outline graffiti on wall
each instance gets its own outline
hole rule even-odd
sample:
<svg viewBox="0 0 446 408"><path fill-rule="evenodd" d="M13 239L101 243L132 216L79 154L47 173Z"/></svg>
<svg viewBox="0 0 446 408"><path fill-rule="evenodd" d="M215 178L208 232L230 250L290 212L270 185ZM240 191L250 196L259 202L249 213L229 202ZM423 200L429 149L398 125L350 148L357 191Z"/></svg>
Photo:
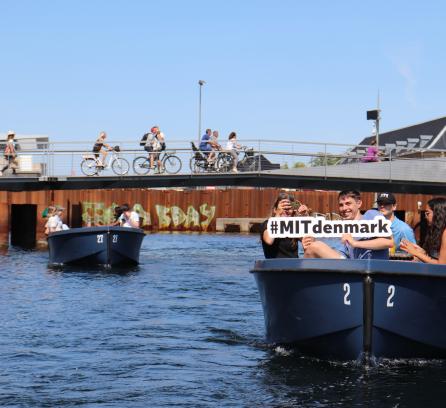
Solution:
<svg viewBox="0 0 446 408"><path fill-rule="evenodd" d="M171 206L155 205L155 210L158 221L157 224L160 229L170 229L199 230L206 231L214 218L216 207L203 203L197 210L190 204L185 211L177 206ZM110 224L115 221L114 210L119 204L114 203L108 207L102 202L82 202L82 220L85 225L93 225L97 226ZM140 223L141 227L153 227L150 212L145 210L141 204L138 203L133 206L133 211L137 212L140 218Z"/></svg>
<svg viewBox="0 0 446 408"><path fill-rule="evenodd" d="M175 228L181 227L187 230L194 229L199 229L206 231L215 215L215 206L209 206L207 203L200 205L199 212L190 204L184 212L180 207L176 206L167 207L160 205L155 206L159 222L159 228L164 229L169 228L171 225Z"/></svg>

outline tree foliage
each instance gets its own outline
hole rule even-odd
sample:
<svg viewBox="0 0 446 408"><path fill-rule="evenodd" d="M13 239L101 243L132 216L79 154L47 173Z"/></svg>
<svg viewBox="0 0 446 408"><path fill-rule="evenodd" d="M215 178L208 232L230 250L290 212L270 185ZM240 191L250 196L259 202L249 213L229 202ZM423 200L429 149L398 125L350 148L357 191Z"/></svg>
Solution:
<svg viewBox="0 0 446 408"><path fill-rule="evenodd" d="M313 167L317 166L334 165L338 163L339 161L339 157L331 156L329 153L325 158L325 153L319 151L318 156L313 157L309 162L309 166Z"/></svg>

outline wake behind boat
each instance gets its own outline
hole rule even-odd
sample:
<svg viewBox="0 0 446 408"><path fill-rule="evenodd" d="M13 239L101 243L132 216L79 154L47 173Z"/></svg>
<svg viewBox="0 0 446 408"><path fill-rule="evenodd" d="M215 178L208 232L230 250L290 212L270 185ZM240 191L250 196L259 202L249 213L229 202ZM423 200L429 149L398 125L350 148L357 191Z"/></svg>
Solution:
<svg viewBox="0 0 446 408"><path fill-rule="evenodd" d="M268 259L256 262L253 271L262 301L266 330L266 340L270 343L295 347L305 354L327 359L346 360L375 357L396 358L446 358L446 327L443 320L446 310L446 266L398 261L368 260L294 259Z"/></svg>
<svg viewBox="0 0 446 408"><path fill-rule="evenodd" d="M139 263L139 256L141 245L145 235L142 229L112 226L105 226L101 227L91 227L75 228L63 231L54 232L48 235L49 255L50 264L73 264L96 265L112 266L117 265L130 265Z"/></svg>

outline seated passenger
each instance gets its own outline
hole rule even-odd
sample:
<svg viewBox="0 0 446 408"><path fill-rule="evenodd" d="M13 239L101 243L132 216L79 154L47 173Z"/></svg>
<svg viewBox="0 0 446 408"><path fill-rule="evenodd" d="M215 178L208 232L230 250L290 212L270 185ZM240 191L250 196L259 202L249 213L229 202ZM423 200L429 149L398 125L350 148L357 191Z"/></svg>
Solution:
<svg viewBox="0 0 446 408"><path fill-rule="evenodd" d="M213 151L211 143L211 137L212 133L211 129L206 129L205 133L202 137L199 146L199 150L203 152L204 152L205 156L206 154L209 162L213 156Z"/></svg>
<svg viewBox="0 0 446 408"><path fill-rule="evenodd" d="M434 198L428 201L425 214L429 226L426 238L423 247L417 245L412 243L407 240L403 239L400 245L402 249L410 254L420 261L425 263L436 264L446 264L446 198Z"/></svg>
<svg viewBox="0 0 446 408"><path fill-rule="evenodd" d="M53 206L48 206L45 211L46 213L45 217L47 220L44 227L44 231L45 235L48 235L50 231L49 226L49 222L51 218L55 213L56 208Z"/></svg>
<svg viewBox="0 0 446 408"><path fill-rule="evenodd" d="M114 221L109 225L114 226L119 226L121 225L121 221L120 218L123 212L121 207L120 206L116 206L114 209Z"/></svg>
<svg viewBox="0 0 446 408"><path fill-rule="evenodd" d="M221 150L221 146L218 141L219 133L217 130L214 130L210 139L209 140L209 146L210 144L212 150L208 158L208 162L212 163L216 160L217 156L217 152Z"/></svg>
<svg viewBox="0 0 446 408"><path fill-rule="evenodd" d="M272 238L267 228L268 219L262 224L261 231L261 238L262 246L265 258L298 258L298 239L286 238ZM289 217L299 215L308 215L308 208L305 206L295 201L295 197L286 193L280 193L277 198L273 206L272 213L272 217ZM295 204L299 207L295 209Z"/></svg>
<svg viewBox="0 0 446 408"><path fill-rule="evenodd" d="M123 204L120 208L121 211L122 209L122 213L119 219L122 227L137 228L141 227L140 226L139 215L134 211L130 210L130 208L128 204Z"/></svg>
<svg viewBox="0 0 446 408"><path fill-rule="evenodd" d="M392 193L380 193L377 198L377 203L378 209L383 216L392 223L391 228L393 236L394 243L393 252L400 251L400 243L402 239L406 239L414 244L416 244L414 233L412 228L406 223L397 218L394 213L397 207L396 198Z"/></svg>
<svg viewBox="0 0 446 408"><path fill-rule="evenodd" d="M312 237L304 237L302 240L305 258L320 258L343 259L349 258L354 259L389 259L389 250L393 245L393 239L389 238L381 237L369 239L355 239L349 234L344 234L341 241L344 245L344 248L336 250L321 241L316 240ZM362 204L360 193L355 190L346 190L340 192L338 196L339 212L343 220L358 220L363 219L360 212L360 208ZM364 215L364 219L371 219L380 214L375 210L371 210Z"/></svg>
<svg viewBox="0 0 446 408"><path fill-rule="evenodd" d="M65 224L63 222L63 216L65 208L58 206L57 206L54 211L52 216L48 219L47 225L48 229L48 233L50 233L64 230L68 230L70 228Z"/></svg>

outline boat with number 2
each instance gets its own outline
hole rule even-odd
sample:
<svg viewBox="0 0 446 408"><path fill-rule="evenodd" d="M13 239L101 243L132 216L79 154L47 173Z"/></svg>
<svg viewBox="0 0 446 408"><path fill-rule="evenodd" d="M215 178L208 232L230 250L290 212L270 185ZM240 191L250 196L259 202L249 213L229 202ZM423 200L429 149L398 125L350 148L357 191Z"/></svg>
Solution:
<svg viewBox="0 0 446 408"><path fill-rule="evenodd" d="M402 261L367 260L297 259L267 259L256 262L252 272L255 277L263 307L266 330L266 339L269 343L294 347L304 354L326 359L368 361L372 358L446 358L446 326L443 321L446 311L446 266Z"/></svg>
<svg viewBox="0 0 446 408"><path fill-rule="evenodd" d="M117 265L133 265L139 263L139 256L141 245L145 235L142 229L122 227L102 226L104 227L93 227L75 228L51 233L48 237L49 253L50 264L57 265L69 264L100 265L111 267Z"/></svg>

